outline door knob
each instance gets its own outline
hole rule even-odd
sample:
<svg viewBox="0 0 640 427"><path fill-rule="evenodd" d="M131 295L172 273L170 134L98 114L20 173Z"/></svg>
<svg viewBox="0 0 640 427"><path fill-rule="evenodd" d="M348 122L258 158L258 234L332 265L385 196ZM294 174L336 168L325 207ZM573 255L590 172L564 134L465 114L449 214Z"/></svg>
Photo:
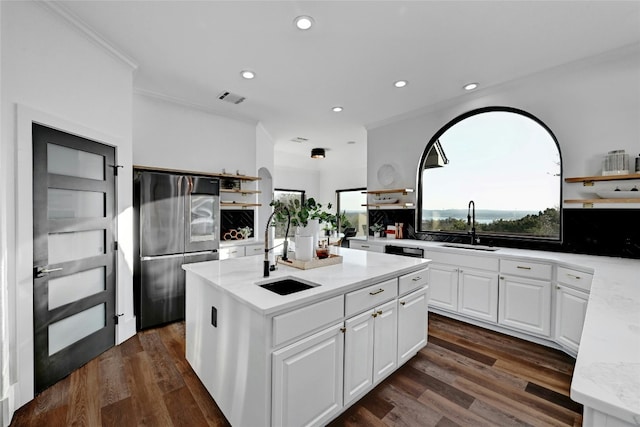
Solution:
<svg viewBox="0 0 640 427"><path fill-rule="evenodd" d="M35 277L38 278L44 277L46 275L50 273L63 270L63 268L57 268L49 269L48 266L37 266L39 267L35 267Z"/></svg>

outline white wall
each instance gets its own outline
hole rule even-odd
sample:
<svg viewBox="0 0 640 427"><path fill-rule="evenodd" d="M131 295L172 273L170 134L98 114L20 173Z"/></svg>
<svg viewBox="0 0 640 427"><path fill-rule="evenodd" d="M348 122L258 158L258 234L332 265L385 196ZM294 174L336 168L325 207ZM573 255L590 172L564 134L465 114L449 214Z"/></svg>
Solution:
<svg viewBox="0 0 640 427"><path fill-rule="evenodd" d="M335 210L336 204L336 190L340 190L356 188L366 188L367 184L367 167L361 168L322 169L320 173L320 188L317 197L318 201L324 204L331 202L333 206L332 210Z"/></svg>
<svg viewBox="0 0 640 427"><path fill-rule="evenodd" d="M274 186L273 180L274 170L274 142L271 136L260 122L256 127L256 167L258 174L262 179L259 184L261 193L258 197L258 203L262 204L256 211L255 219L254 234L259 240L264 238L264 234L267 220L273 209L269 205L272 199Z"/></svg>
<svg viewBox="0 0 640 427"><path fill-rule="evenodd" d="M634 45L629 47L543 72L496 87L477 91L430 109L413 113L409 118L393 120L378 127L368 129L368 157L367 186L371 189L383 187L377 178L377 173L382 164L392 164L398 175L394 187L415 187L417 167L426 144L435 133L453 118L472 109L489 106L508 106L525 110L543 121L556 135L561 149L564 177L597 175L601 174L601 159L609 150L624 149L635 158L640 152L640 46ZM564 183L563 188L563 199L584 197L581 185Z"/></svg>
<svg viewBox="0 0 640 427"><path fill-rule="evenodd" d="M292 167L284 167L275 165L274 188L281 189L301 190L305 191L305 195L308 199L310 197L317 198L320 192L320 171L316 170L294 168Z"/></svg>
<svg viewBox="0 0 640 427"><path fill-rule="evenodd" d="M5 425L12 412L33 397L32 207L31 122L35 121L111 145L116 146L117 161L124 166L118 178L118 238L120 245L117 262L117 311L124 314L116 332L119 342L135 333L132 292L131 187L132 149L131 145L132 89L132 68L74 28L43 4L30 2L0 2L1 18L1 113L0 156L1 162L0 245L2 252L0 283L9 300L9 311L1 311L2 323L9 330L2 330L2 342L9 341L9 363L2 358L2 407L8 410L3 415Z"/></svg>
<svg viewBox="0 0 640 427"><path fill-rule="evenodd" d="M218 173L225 169L227 173L234 173L238 170L248 175L256 176L256 123L244 122L215 115L206 111L145 95L135 94L133 100L133 157L135 165L147 166L214 173Z"/></svg>

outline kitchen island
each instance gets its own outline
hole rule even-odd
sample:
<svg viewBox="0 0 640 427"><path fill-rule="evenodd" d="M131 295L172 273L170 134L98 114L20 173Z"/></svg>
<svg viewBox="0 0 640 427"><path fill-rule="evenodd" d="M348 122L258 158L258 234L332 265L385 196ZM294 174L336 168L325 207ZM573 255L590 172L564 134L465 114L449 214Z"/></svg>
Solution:
<svg viewBox="0 0 640 427"><path fill-rule="evenodd" d="M428 260L373 253L336 247L333 253L343 257L342 263L309 270L301 270L280 264L267 278L262 277L262 257L248 257L184 265L187 274L186 297L186 357L196 373L229 421L233 426L280 426L323 425L337 416L413 356L426 344L428 290L426 269ZM285 285L308 288L284 296L259 285L281 286L286 281Z"/></svg>

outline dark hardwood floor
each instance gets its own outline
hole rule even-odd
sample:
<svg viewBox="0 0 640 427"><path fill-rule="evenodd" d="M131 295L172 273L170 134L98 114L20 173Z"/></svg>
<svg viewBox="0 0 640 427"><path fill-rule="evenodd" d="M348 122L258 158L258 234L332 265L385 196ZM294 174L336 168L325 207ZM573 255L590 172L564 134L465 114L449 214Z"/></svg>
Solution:
<svg viewBox="0 0 640 427"><path fill-rule="evenodd" d="M582 422L582 406L570 400L569 391L574 359L560 352L430 313L429 344L422 351L333 422L330 426L527 426L580 426ZM11 426L228 426L228 423L184 358L184 323L176 323L139 333L121 345L111 349L45 391L15 413Z"/></svg>

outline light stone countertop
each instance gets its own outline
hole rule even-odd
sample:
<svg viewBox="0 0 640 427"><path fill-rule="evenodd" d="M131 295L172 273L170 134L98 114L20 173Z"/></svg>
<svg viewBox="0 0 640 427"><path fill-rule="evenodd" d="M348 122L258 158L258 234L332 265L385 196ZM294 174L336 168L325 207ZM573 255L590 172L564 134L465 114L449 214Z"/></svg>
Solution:
<svg viewBox="0 0 640 427"><path fill-rule="evenodd" d="M336 295L422 269L428 267L428 260L387 255L352 249L333 247L330 253L343 255L343 263L307 270L303 270L280 264L277 270L271 272L268 278L263 277L263 257L254 256L235 258L219 261L210 261L183 265L183 269L190 273L194 273L209 281L211 285L226 292L234 298L249 305L258 312L267 315L276 313ZM319 286L299 292L283 296L262 288L257 285L276 281L283 278L294 278L300 281ZM187 293L189 287L187 278Z"/></svg>
<svg viewBox="0 0 640 427"><path fill-rule="evenodd" d="M478 256L525 259L546 262L594 274L590 292L585 321L571 386L571 396L575 401L601 412L615 416L630 423L640 425L640 260L610 257L504 248L491 252L443 247L443 243L411 240L368 239L367 244L419 247L429 250Z"/></svg>

